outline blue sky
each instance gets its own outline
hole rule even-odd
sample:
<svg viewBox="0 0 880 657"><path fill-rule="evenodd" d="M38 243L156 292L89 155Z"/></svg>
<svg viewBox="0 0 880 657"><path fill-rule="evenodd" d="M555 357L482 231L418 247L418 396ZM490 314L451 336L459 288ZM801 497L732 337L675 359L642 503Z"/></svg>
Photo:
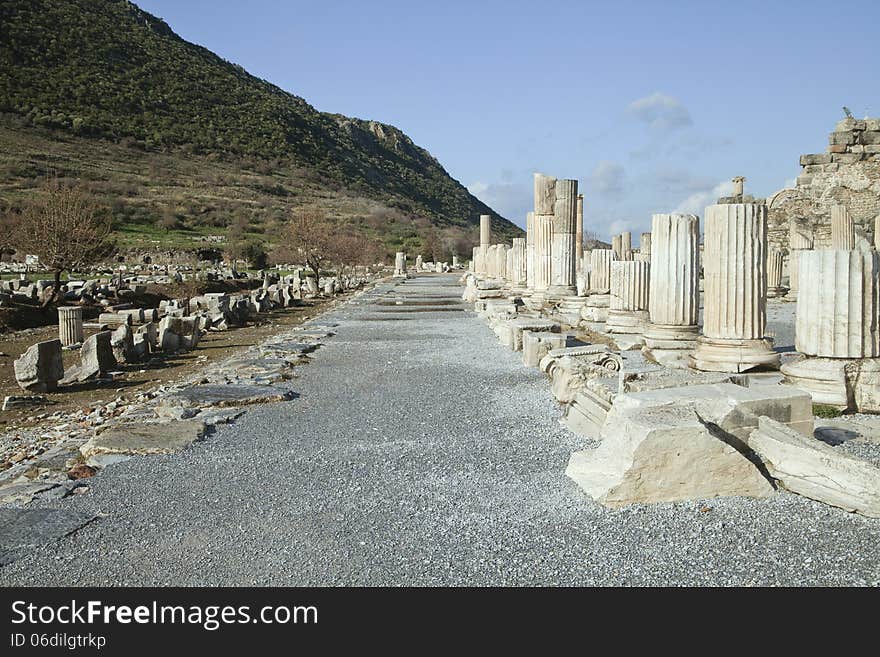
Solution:
<svg viewBox="0 0 880 657"><path fill-rule="evenodd" d="M880 115L880 46L875 31L880 22L880 2L853 0L844 4L806 0L715 2L656 1L570 2L419 1L337 2L186 0L136 0L141 7L166 20L177 33L293 93L322 110L394 124L437 157L450 174L504 216L522 226L530 209L533 171L579 180L584 197L587 228L605 239L611 232L648 230L652 212L701 210L721 193L732 176L746 175L746 191L764 197L791 183L799 172L798 158L801 153L824 152L829 133L847 105L857 117Z"/></svg>

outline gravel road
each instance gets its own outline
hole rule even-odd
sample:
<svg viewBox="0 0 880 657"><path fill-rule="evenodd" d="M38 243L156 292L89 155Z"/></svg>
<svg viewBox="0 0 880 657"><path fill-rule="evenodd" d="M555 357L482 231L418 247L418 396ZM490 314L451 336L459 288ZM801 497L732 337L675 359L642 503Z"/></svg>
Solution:
<svg viewBox="0 0 880 657"><path fill-rule="evenodd" d="M339 323L336 332L290 383L299 396L292 401L251 408L242 418L178 455L136 458L108 468L92 481L92 493L43 506L106 514L101 519L0 569L0 585L809 585L880 584L880 523L786 493L761 501L733 498L607 510L588 499L563 475L569 454L585 442L558 424L560 412L540 371L522 366L519 355L502 348L484 322L457 303L461 290L454 275L431 275L380 288L315 320ZM392 295L406 295L405 305L387 305Z"/></svg>

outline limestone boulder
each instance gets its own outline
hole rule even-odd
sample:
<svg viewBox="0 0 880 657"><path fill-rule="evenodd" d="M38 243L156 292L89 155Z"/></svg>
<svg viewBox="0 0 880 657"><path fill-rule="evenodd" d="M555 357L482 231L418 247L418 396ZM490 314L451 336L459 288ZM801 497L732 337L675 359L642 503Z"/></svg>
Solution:
<svg viewBox="0 0 880 657"><path fill-rule="evenodd" d="M55 390L60 380L64 378L64 371L61 341L58 339L40 342L31 346L22 356L15 360L13 364L15 376L18 385L25 390L35 392L45 392Z"/></svg>
<svg viewBox="0 0 880 657"><path fill-rule="evenodd" d="M609 413L602 431L602 443L595 449L573 453L565 473L583 490L599 503L609 507L618 507L636 503L650 503L700 499L722 496L766 497L774 494L774 488L755 465L732 445L719 438L699 416L692 405L683 400L677 405L622 410L615 405Z"/></svg>
<svg viewBox="0 0 880 657"><path fill-rule="evenodd" d="M775 420L768 418L760 418L758 429L749 436L748 445L760 458L770 475L788 490L817 501L874 518L880 518L880 469L870 463L843 453L814 438L806 436Z"/></svg>

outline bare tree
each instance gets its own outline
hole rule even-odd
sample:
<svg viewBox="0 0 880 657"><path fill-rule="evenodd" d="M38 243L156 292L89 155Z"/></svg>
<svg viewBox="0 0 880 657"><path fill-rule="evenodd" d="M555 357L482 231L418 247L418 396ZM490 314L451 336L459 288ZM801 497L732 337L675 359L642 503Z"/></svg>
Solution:
<svg viewBox="0 0 880 657"><path fill-rule="evenodd" d="M320 277L320 270L334 262L338 237L334 226L319 207L312 205L299 207L295 210L287 228L286 241L276 250L274 259L304 264L314 272L316 280Z"/></svg>
<svg viewBox="0 0 880 657"><path fill-rule="evenodd" d="M111 219L88 192L78 188L60 184L56 179L46 183L41 197L27 204L14 222L12 242L21 253L37 255L40 262L54 277L53 293L44 299L43 307L50 305L59 295L62 272L72 272L97 262L113 253L115 246L111 238Z"/></svg>

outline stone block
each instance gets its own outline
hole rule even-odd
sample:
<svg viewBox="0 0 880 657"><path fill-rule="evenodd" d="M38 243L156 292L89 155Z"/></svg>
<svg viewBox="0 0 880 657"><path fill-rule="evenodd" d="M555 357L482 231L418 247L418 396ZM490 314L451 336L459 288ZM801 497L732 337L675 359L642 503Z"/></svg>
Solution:
<svg viewBox="0 0 880 657"><path fill-rule="evenodd" d="M760 458L769 474L786 489L814 500L874 518L880 518L880 468L862 460L842 453L814 438L806 436L770 418L760 418L758 429L750 435L748 445Z"/></svg>
<svg viewBox="0 0 880 657"><path fill-rule="evenodd" d="M816 165L827 164L831 162L830 154L824 153L822 154L809 154L801 155L800 160L801 166Z"/></svg>
<svg viewBox="0 0 880 657"><path fill-rule="evenodd" d="M88 458L101 454L168 454L178 452L205 435L205 423L193 420L178 420L172 422L116 426L95 436L82 446L80 450L84 457Z"/></svg>
<svg viewBox="0 0 880 657"><path fill-rule="evenodd" d="M117 361L115 357L111 343L112 331L102 331L86 338L80 351L81 363L77 377L81 382L111 370L117 366Z"/></svg>
<svg viewBox="0 0 880 657"><path fill-rule="evenodd" d="M13 362L15 377L19 386L25 390L35 392L45 392L55 390L60 380L64 378L64 372L61 341L58 339L40 342L31 346L24 354Z"/></svg>
<svg viewBox="0 0 880 657"><path fill-rule="evenodd" d="M857 136L851 131L840 131L831 133L829 137L829 144L834 145L850 145L856 143Z"/></svg>

